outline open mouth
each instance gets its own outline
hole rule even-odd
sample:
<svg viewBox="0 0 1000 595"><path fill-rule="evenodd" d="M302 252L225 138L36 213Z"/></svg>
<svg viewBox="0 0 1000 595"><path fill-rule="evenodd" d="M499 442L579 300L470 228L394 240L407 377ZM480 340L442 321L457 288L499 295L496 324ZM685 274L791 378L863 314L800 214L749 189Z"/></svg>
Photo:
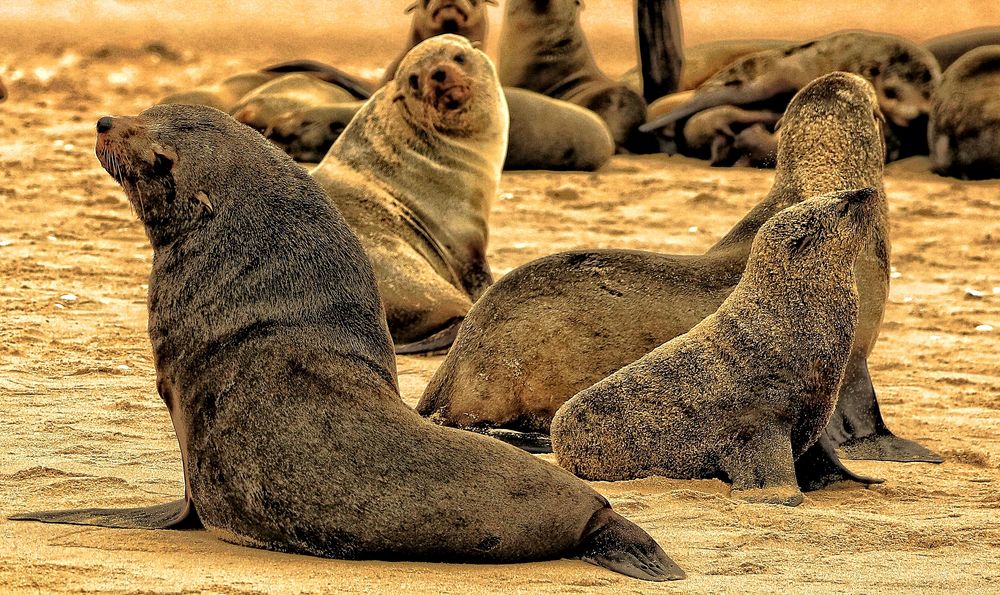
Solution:
<svg viewBox="0 0 1000 595"><path fill-rule="evenodd" d="M455 5L450 4L439 7L432 15L432 20L440 25L440 26L445 33L456 33L462 25L468 21L468 15Z"/></svg>

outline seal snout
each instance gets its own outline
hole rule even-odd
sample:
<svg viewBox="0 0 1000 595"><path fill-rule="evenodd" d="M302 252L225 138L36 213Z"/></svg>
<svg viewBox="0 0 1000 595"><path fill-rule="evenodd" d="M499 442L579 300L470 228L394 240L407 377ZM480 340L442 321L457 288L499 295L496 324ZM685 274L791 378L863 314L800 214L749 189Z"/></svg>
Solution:
<svg viewBox="0 0 1000 595"><path fill-rule="evenodd" d="M466 104L472 95L468 82L468 77L458 65L451 62L445 62L433 67L428 78L427 87L425 92L439 111L458 109Z"/></svg>
<svg viewBox="0 0 1000 595"><path fill-rule="evenodd" d="M849 193L847 197L848 202L852 204L863 204L873 199L878 194L877 190L871 187L866 187Z"/></svg>
<svg viewBox="0 0 1000 595"><path fill-rule="evenodd" d="M97 121L96 128L97 132L102 134L107 132L111 130L114 124L114 119L110 116L103 116Z"/></svg>

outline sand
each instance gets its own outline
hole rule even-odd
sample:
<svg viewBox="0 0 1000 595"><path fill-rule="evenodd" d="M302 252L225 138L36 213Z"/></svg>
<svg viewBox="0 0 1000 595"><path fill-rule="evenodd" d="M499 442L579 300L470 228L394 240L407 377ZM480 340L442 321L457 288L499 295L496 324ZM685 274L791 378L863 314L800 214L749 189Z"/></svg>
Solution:
<svg viewBox="0 0 1000 595"><path fill-rule="evenodd" d="M853 470L887 480L869 489L847 485L812 493L795 509L733 502L722 482L654 480L593 484L621 512L650 532L689 574L688 580L663 586L639 582L581 562L568 560L501 566L336 561L266 552L223 543L205 532L151 532L0 522L0 592L321 592L336 591L489 592L983 592L1000 592L1000 413L1000 182L961 182L930 175L926 158L917 158L890 165L885 181L891 206L894 276L883 332L870 364L887 424L899 435L918 440L946 457L943 465L848 462ZM133 39L36 32L30 28L4 34L0 70L13 96L0 113L0 517L26 510L88 506L137 506L170 500L182 494L179 454L165 409L156 393L144 308L151 249L122 192L100 167L93 153L93 123L104 113L134 114L167 93L277 60L309 56L367 71L390 60L397 44L355 40L352 53L310 53L306 41L240 43L222 34L189 52L173 41L166 52L141 49L148 34ZM678 157L616 157L600 174L506 173L492 215L489 257L497 276L544 254L576 248L613 247L689 254L706 249L765 194L774 176L769 170L711 169L705 163ZM413 406L442 358L401 357L398 362L403 398ZM618 73L630 66L628 48L606 54Z"/></svg>

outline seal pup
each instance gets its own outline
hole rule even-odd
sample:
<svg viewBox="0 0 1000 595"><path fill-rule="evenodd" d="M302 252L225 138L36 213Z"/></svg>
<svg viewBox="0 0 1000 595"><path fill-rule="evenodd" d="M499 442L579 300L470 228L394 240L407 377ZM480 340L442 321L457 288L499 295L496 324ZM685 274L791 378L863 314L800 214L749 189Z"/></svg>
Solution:
<svg viewBox="0 0 1000 595"><path fill-rule="evenodd" d="M402 352L414 350L433 350L451 343L455 326L493 280L486 258L489 208L496 193L507 147L509 121L506 103L492 63L464 37L447 34L427 39L412 50L402 62L395 78L364 105L318 166L312 172L355 230L373 262L393 337ZM434 338L442 330L446 335Z"/></svg>
<svg viewBox="0 0 1000 595"><path fill-rule="evenodd" d="M854 188L882 188L884 148L881 132L883 122L873 87L857 75L834 72L806 86L791 103L783 118L774 184L768 195L704 255L679 255L627 250L583 250L550 255L513 270L492 287L468 314L449 353L432 378L418 405L418 412L444 425L487 431L497 428L547 434L552 416L567 399L688 330L716 310L741 277L753 237L761 225L774 214L807 197ZM856 263L861 304L860 321L836 411L827 429L828 444L842 447L853 458L924 461L941 459L916 443L896 437L884 426L866 363L878 335L888 291L889 267L888 209L884 204L876 235Z"/></svg>
<svg viewBox="0 0 1000 595"><path fill-rule="evenodd" d="M742 278L718 309L691 329L568 400L554 416L551 428L552 445L559 465L588 480L617 481L657 475L685 479L722 477L731 481L733 495L755 502L796 505L804 499L796 479L794 462L818 439L833 411L853 341L858 314L858 297L853 264L878 219L878 190L870 188L828 194L793 205L768 220L756 234Z"/></svg>
<svg viewBox="0 0 1000 595"><path fill-rule="evenodd" d="M316 182L299 166L252 130L218 111L198 106L153 106L136 117L101 117L97 150L102 165L121 183L155 250L149 285L149 327L159 392L170 413L182 454L187 496L178 503L144 509L64 511L21 515L17 519L118 527L157 528L200 523L223 540L276 551L349 559L509 562L576 557L640 579L665 580L684 577L649 535L613 511L603 497L569 473L498 441L429 424L403 403L398 391L394 355L373 271L359 240ZM168 520L165 507L177 512Z"/></svg>
<svg viewBox="0 0 1000 595"><path fill-rule="evenodd" d="M942 71L948 68L963 55L972 50L983 46L1000 44L1000 27L981 27L936 37L923 42L923 46L934 55Z"/></svg>
<svg viewBox="0 0 1000 595"><path fill-rule="evenodd" d="M768 110L746 110L727 104L696 113L684 123L681 134L677 135L678 152L688 156L709 160L713 166L747 165L760 166L767 164L773 166L776 149L776 141L772 132L782 115Z"/></svg>
<svg viewBox="0 0 1000 595"><path fill-rule="evenodd" d="M932 168L938 174L965 179L979 179L1000 178L1000 102L997 97L1000 92L1000 45L991 45L975 49L963 55L946 70L935 96L928 129L928 143L931 153Z"/></svg>
<svg viewBox="0 0 1000 595"><path fill-rule="evenodd" d="M497 6L496 0L416 0L413 4L409 5L403 13L412 15L407 47L387 67L379 86L383 86L392 80L400 63L409 51L423 41L432 37L443 34L454 34L462 36L474 43L485 43L488 30L487 6Z"/></svg>
<svg viewBox="0 0 1000 595"><path fill-rule="evenodd" d="M642 126L641 130L649 132L708 108L728 104L743 106L768 102L784 103L780 97L791 95L819 76L836 71L850 72L864 76L877 90L880 108L888 120L902 127L908 127L912 121L929 112L932 94L940 78L940 70L932 54L914 43L897 36L860 31L846 31L832 34L785 49L771 49L746 56L717 73L698 87L691 99L670 113Z"/></svg>
<svg viewBox="0 0 1000 595"><path fill-rule="evenodd" d="M359 104L351 94L343 88L320 80L305 74L297 73L279 77L261 86L246 94L228 110L235 119L259 131L268 131L280 116L316 105L338 105L344 103Z"/></svg>
<svg viewBox="0 0 1000 595"><path fill-rule="evenodd" d="M508 0L498 51L500 80L505 87L520 87L582 106L599 114L608 124L620 152L648 153L657 151L657 141L652 136L640 133L637 128L646 120L646 104L642 97L622 83L612 80L597 67L579 21L581 3L577 0Z"/></svg>

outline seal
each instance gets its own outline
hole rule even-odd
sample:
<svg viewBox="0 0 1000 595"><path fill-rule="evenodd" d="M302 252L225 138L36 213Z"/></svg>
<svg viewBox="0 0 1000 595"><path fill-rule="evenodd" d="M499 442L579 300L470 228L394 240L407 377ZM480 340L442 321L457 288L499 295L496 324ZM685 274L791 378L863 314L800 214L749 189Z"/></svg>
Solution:
<svg viewBox="0 0 1000 595"><path fill-rule="evenodd" d="M412 350L435 350L440 342L451 344L453 327L493 281L486 257L489 207L495 197L507 147L509 121L506 103L491 61L465 38L451 34L434 37L418 45L403 60L395 78L364 105L312 174L342 211L372 259L393 337L402 353ZM434 338L438 332L447 330L448 335Z"/></svg>
<svg viewBox="0 0 1000 595"><path fill-rule="evenodd" d="M940 78L940 70L932 54L914 43L897 36L860 31L846 31L832 34L785 49L771 49L749 55L718 72L698 87L691 99L671 112L641 127L643 131L649 132L708 108L728 104L740 106L767 103L784 104L783 96L790 96L818 77L831 72L842 71L862 75L873 84L877 92L881 109L888 120L901 127L907 127L915 120L929 112L932 94Z"/></svg>
<svg viewBox="0 0 1000 595"><path fill-rule="evenodd" d="M756 234L743 276L717 310L691 329L568 400L557 412L551 425L552 445L559 464L584 479L615 481L658 475L682 479L721 478L731 480L733 495L755 502L796 505L804 499L797 483L794 461L818 440L834 409L854 338L859 303L853 265L878 220L879 194L873 187L824 195L793 205L768 220Z"/></svg>
<svg viewBox="0 0 1000 595"><path fill-rule="evenodd" d="M349 92L338 86L325 82L306 74L296 73L279 77L257 88L245 95L229 109L229 113L238 121L246 124L259 131L269 131L278 117L316 105L337 105L345 103L360 105Z"/></svg>
<svg viewBox="0 0 1000 595"><path fill-rule="evenodd" d="M640 79L639 91L647 103L669 94L677 92L681 83L684 61L683 36L679 0L636 0L636 34L639 66L637 73Z"/></svg>
<svg viewBox="0 0 1000 595"><path fill-rule="evenodd" d="M255 126L265 137L280 147L297 161L308 163L319 163L364 104L364 102L347 102L335 104L314 106L304 106L276 115L271 121L259 120Z"/></svg>
<svg viewBox="0 0 1000 595"><path fill-rule="evenodd" d="M646 104L642 97L622 83L612 80L597 67L579 21L580 2L576 0L509 0L506 4L506 14L498 49L500 80L505 87L520 87L579 105L595 112L607 122L620 152L649 153L659 149L654 137L639 132L638 128L646 119Z"/></svg>
<svg viewBox="0 0 1000 595"><path fill-rule="evenodd" d="M160 104L200 105L210 107L227 112L246 94L273 79L275 75L262 72L245 72L228 77L217 83L169 95L160 100Z"/></svg>
<svg viewBox="0 0 1000 595"><path fill-rule="evenodd" d="M1000 106L997 102L997 91L1000 87L1000 45L991 45L975 49L963 55L945 71L932 108L928 132L928 142L933 170L942 175L965 179L979 179L1000 178Z"/></svg>
<svg viewBox="0 0 1000 595"><path fill-rule="evenodd" d="M488 30L488 19L487 6L497 6L496 0L417 0L406 8L405 13L412 15L407 47L387 68L379 86L383 86L394 78L399 65L407 53L424 40L443 34L455 34L466 38L473 42L485 43Z"/></svg>
<svg viewBox="0 0 1000 595"><path fill-rule="evenodd" d="M394 356L372 268L356 235L308 173L251 129L210 107L156 106L133 118L105 117L99 120L97 151L102 164L123 186L155 250L149 286L149 330L160 393L169 410L182 454L187 496L179 502L145 509L67 511L19 515L17 519L121 527L159 528L201 524L223 540L264 549L335 558L357 559L507 562L574 557L639 578L660 581L684 576L648 534L613 511L603 497L571 474L496 440L431 425L404 404L398 391Z"/></svg>
<svg viewBox="0 0 1000 595"><path fill-rule="evenodd" d="M681 135L677 136L678 152L688 156L710 160L713 166L743 165L761 167L766 165L773 166L777 147L773 131L782 114L764 110L746 110L729 105L709 109L696 113L684 123Z"/></svg>
<svg viewBox="0 0 1000 595"><path fill-rule="evenodd" d="M632 250L585 250L550 255L513 270L492 287L468 314L447 357L435 373L418 405L418 412L444 425L483 430L498 428L547 434L552 417L565 400L690 329L717 309L742 276L754 234L768 218L807 197L858 188L882 188L884 149L881 133L883 121L872 86L856 75L834 72L806 86L790 104L782 123L774 185L768 195L705 254L679 256ZM937 456L918 444L894 436L884 425L866 362L877 340L888 291L890 249L886 206L875 237L856 263L861 306L855 341L836 409L825 434L829 445L842 447L849 457L909 461L941 461Z"/></svg>
<svg viewBox="0 0 1000 595"><path fill-rule="evenodd" d="M981 27L936 37L923 42L923 46L934 55L941 69L945 70L963 55L972 50L987 45L1000 45L1000 27Z"/></svg>

